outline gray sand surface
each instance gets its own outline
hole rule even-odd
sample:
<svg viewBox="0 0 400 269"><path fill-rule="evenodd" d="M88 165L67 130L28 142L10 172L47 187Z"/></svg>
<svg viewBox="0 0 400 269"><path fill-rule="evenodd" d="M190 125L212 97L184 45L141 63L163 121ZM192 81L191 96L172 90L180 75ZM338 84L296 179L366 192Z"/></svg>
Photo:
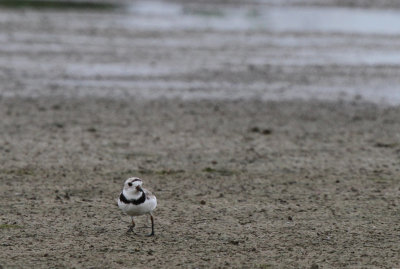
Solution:
<svg viewBox="0 0 400 269"><path fill-rule="evenodd" d="M167 5L167 13L146 14L145 7L138 13L40 9L0 9L0 268L396 268L400 267L400 183L400 96L397 91L400 67L396 60L400 45L400 35L368 33L290 31L256 29L250 24L236 31L222 22L218 14L195 6L191 15L176 19L174 5ZM145 237L150 231L147 217L138 217L135 234L126 235L130 219L117 208L116 202L125 178L138 175L159 200L155 214L155 237ZM322 5L335 7L354 6L343 1L287 1L292 6ZM356 1L358 6L377 11L395 6L394 1ZM218 5L231 7L230 1L223 1ZM210 23L208 28L199 22Z"/></svg>
<svg viewBox="0 0 400 269"><path fill-rule="evenodd" d="M4 267L127 268L133 266L140 268L201 267L272 268L281 267L306 268L315 263L322 268L399 267L399 161L400 157L398 108L385 109L359 104L233 102L197 102L161 101L148 102L96 100L13 99L1 102L1 191L1 244L0 261ZM137 217L138 227L134 235L125 235L130 220L117 209L116 201L124 179L134 175L143 178L146 187L154 191L159 201L156 217L156 237L145 237L149 229L146 217Z"/></svg>

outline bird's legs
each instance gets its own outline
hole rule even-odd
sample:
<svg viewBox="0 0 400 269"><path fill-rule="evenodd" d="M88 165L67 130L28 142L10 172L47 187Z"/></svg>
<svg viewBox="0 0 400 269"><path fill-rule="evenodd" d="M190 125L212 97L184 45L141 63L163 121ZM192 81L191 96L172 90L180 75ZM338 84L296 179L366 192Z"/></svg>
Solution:
<svg viewBox="0 0 400 269"><path fill-rule="evenodd" d="M132 224L133 225L129 226L129 228L127 232L128 233L133 232L133 228L135 227L135 223L133 217L131 217Z"/></svg>
<svg viewBox="0 0 400 269"><path fill-rule="evenodd" d="M151 225L151 233L147 236L154 236L154 219L152 213L150 213Z"/></svg>

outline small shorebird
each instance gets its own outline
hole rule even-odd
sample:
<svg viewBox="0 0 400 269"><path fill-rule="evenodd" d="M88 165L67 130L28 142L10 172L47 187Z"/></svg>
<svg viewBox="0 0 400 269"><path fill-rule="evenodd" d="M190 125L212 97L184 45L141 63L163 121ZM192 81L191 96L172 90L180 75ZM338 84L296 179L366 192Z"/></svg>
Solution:
<svg viewBox="0 0 400 269"><path fill-rule="evenodd" d="M143 188L142 187L142 179L135 177L126 179L124 186L118 200L118 205L121 210L128 215L131 216L132 224L127 232L133 232L133 228L135 227L135 223L133 217L145 214L149 214L151 219L151 232L149 236L154 236L154 221L152 211L156 208L157 204L157 200L155 196L149 191Z"/></svg>

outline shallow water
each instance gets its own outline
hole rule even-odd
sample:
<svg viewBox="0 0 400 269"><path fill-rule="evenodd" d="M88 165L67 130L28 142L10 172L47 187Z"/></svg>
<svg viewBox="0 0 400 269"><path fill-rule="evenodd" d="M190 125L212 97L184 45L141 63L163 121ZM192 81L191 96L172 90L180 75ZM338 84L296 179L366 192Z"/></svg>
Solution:
<svg viewBox="0 0 400 269"><path fill-rule="evenodd" d="M116 9L99 11L95 9L81 8L77 4L74 9L36 8L0 9L0 95L28 97L49 96L102 96L114 98L134 97L147 99L168 98L197 99L245 99L254 98L266 100L314 99L331 100L357 100L395 105L400 103L400 11L329 7L307 7L252 5L207 5L144 1L139 1L129 5L119 5Z"/></svg>
<svg viewBox="0 0 400 269"><path fill-rule="evenodd" d="M131 4L126 8L134 15L149 16L146 26L179 29L200 29L223 30L267 30L277 32L289 31L296 32L350 33L375 34L400 34L400 11L353 8L325 7L273 7L269 6L265 7L259 6L199 5L185 5L174 3L151 1L144 1ZM144 26L139 24L134 17L131 23L140 26ZM168 17L174 17L174 20Z"/></svg>

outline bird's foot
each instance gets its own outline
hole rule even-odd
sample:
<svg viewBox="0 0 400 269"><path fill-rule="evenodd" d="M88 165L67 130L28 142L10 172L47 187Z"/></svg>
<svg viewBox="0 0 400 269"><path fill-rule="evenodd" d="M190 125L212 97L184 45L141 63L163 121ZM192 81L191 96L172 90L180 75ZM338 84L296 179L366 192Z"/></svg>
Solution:
<svg viewBox="0 0 400 269"><path fill-rule="evenodd" d="M128 234L134 232L133 228L134 228L133 224L132 226L129 226L129 228L126 233Z"/></svg>
<svg viewBox="0 0 400 269"><path fill-rule="evenodd" d="M146 236L150 237L155 235L153 230L151 233Z"/></svg>

